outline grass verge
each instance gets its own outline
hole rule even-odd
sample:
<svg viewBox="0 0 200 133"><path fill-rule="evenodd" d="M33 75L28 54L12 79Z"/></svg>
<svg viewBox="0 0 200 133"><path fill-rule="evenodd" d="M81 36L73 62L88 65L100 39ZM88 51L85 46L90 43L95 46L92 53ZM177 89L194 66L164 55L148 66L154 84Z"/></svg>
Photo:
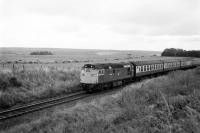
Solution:
<svg viewBox="0 0 200 133"><path fill-rule="evenodd" d="M33 133L37 132L44 133L42 132L55 133L95 133L136 133L140 132L145 133L196 133L200 132L200 68L198 68L193 70L172 72L167 75L152 79L146 80L140 83L142 85L131 85L122 91L114 95L104 97L100 99L97 99L89 103L80 103L69 109L56 110L55 112L50 115L45 115L39 119L25 124L18 125L3 132L16 133L20 132L23 133Z"/></svg>
<svg viewBox="0 0 200 133"><path fill-rule="evenodd" d="M59 94L68 93L76 91L81 89L79 86L79 71L73 70L69 71L57 70L45 70L41 69L39 70L26 71L4 72L0 72L0 109L6 108L19 104L27 103L31 101L45 98L55 96Z"/></svg>

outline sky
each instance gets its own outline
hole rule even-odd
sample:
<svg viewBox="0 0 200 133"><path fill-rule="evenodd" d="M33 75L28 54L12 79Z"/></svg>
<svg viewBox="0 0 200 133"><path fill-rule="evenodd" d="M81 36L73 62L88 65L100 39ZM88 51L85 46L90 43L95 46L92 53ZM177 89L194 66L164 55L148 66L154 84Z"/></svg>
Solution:
<svg viewBox="0 0 200 133"><path fill-rule="evenodd" d="M200 50L200 0L0 0L0 47L39 47L62 48L94 49L104 49L127 50L142 50L161 51L167 48L181 48L187 50Z"/></svg>

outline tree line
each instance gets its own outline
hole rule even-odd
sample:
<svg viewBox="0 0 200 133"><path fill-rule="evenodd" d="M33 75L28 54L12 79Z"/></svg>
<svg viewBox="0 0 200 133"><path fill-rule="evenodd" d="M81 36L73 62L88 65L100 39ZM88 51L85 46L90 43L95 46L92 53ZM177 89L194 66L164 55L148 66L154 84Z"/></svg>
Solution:
<svg viewBox="0 0 200 133"><path fill-rule="evenodd" d="M191 50L187 51L182 49L168 48L169 49L165 49L162 53L161 56L168 56L183 57L200 57L200 50Z"/></svg>
<svg viewBox="0 0 200 133"><path fill-rule="evenodd" d="M52 55L54 54L48 51L37 51L35 52L31 52L30 55Z"/></svg>

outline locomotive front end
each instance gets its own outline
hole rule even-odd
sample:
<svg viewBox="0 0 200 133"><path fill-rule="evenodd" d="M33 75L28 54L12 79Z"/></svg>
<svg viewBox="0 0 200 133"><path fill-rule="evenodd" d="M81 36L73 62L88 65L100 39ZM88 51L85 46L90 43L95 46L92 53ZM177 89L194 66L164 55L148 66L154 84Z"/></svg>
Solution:
<svg viewBox="0 0 200 133"><path fill-rule="evenodd" d="M80 75L80 82L82 86L83 89L88 91L89 90L90 90L95 87L98 83L98 78L99 70L95 69L95 66L90 64L85 64L82 68Z"/></svg>

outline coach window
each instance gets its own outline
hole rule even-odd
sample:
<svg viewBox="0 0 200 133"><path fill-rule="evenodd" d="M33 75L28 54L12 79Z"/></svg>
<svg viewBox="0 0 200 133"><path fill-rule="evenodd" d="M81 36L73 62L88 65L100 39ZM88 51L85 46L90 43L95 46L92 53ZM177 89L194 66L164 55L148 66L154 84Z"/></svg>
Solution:
<svg viewBox="0 0 200 133"><path fill-rule="evenodd" d="M140 67L138 66L136 67L137 71L140 71Z"/></svg>
<svg viewBox="0 0 200 133"><path fill-rule="evenodd" d="M143 72L143 66L141 66L141 72Z"/></svg>
<svg viewBox="0 0 200 133"><path fill-rule="evenodd" d="M138 71L141 71L141 67L139 65L138 67Z"/></svg>

